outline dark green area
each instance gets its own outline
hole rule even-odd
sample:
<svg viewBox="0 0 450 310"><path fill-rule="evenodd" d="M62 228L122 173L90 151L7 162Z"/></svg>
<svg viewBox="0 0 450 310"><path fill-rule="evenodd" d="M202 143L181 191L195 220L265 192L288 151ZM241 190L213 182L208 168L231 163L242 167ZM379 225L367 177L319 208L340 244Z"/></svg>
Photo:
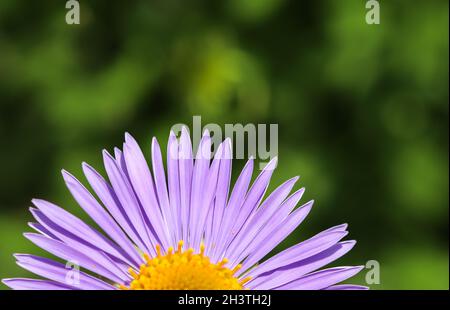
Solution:
<svg viewBox="0 0 450 310"><path fill-rule="evenodd" d="M365 0L300 1L275 0L185 1L180 0L134 1L81 1L81 25L65 24L65 1L29 1L1 0L0 5L0 168L0 277L30 276L15 265L12 253L21 252L43 253L21 236L32 216L26 211L33 197L49 199L85 218L64 186L59 170L64 167L83 180L80 165L83 160L102 170L101 150L121 146L124 131L129 131L138 139L148 155L151 136L157 136L164 148L170 127L177 122L191 125L193 115L201 115L203 124L212 123L279 123L279 164L272 181L272 188L291 176L300 175L299 185L308 188L303 200L316 199L315 207L300 229L276 250L294 243L330 226L349 222L350 236L359 242L351 253L334 264L364 264L373 258L381 264L381 283L372 289L449 289L448 254L448 1L381 1L381 25L365 24ZM241 163L234 166L236 175Z"/></svg>

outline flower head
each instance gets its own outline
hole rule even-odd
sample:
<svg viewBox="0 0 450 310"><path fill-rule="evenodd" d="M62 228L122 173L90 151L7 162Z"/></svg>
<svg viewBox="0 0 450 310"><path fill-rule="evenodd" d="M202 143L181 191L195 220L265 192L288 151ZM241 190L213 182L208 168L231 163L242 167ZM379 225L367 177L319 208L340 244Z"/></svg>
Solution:
<svg viewBox="0 0 450 310"><path fill-rule="evenodd" d="M34 199L30 210L36 221L29 224L37 233L26 233L25 237L38 246L62 260L82 267L74 279L67 275L74 273L66 264L50 259L27 254L16 254L17 264L44 279L3 279L4 284L15 289L365 289L361 286L337 284L359 273L361 266L329 268L317 271L350 251L356 241L341 241L347 234L347 224L335 226L289 248L266 260L263 259L304 220L312 208L313 200L296 207L304 192L303 188L290 194L298 177L287 180L264 199L277 159L272 159L251 185L253 159L248 161L233 187L231 186L232 144L228 138L219 146L211 160L211 139L207 130L199 143L197 156L193 156L192 146L187 129L183 128L180 139L170 133L167 149L167 174L164 168L160 147L156 139L152 140L150 169L142 151L132 136L126 133L123 151L115 148L114 157L105 150L102 155L109 182L85 162L82 166L84 174L96 197L70 173L62 171L66 185L79 205L99 227L92 227L62 208L44 200Z"/></svg>

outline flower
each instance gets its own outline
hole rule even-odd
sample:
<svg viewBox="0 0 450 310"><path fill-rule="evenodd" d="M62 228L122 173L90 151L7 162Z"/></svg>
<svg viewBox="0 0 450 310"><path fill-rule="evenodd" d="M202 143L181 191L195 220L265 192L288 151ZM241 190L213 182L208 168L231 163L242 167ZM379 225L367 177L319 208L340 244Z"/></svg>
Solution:
<svg viewBox="0 0 450 310"><path fill-rule="evenodd" d="M55 204L39 199L32 200L33 206L30 210L36 221L29 224L37 233L24 233L25 237L42 249L67 262L63 263L29 254L16 254L17 265L45 279L3 279L3 283L14 289L231 289L366 289L362 286L337 284L359 273L361 266L340 267L317 270L347 253L355 245L355 241L341 241L348 233L346 224L330 228L267 259L262 260L305 219L312 207L313 200L295 209L304 192L303 188L290 194L298 177L286 181L264 199L277 159L270 161L250 187L253 170L253 158L247 162L232 189L230 185L232 158L231 143L228 138L218 147L213 159L210 159L212 143L209 133L205 131L194 159L189 132L184 127L179 140L172 131L168 139L167 158L167 178L164 168L160 147L154 137L151 149L152 172L139 146L131 135L126 134L123 152L116 148L113 156L104 150L103 157L109 183L87 163L82 164L83 172L97 198L72 175L64 170L62 172L66 185L76 201L99 227L94 228Z"/></svg>

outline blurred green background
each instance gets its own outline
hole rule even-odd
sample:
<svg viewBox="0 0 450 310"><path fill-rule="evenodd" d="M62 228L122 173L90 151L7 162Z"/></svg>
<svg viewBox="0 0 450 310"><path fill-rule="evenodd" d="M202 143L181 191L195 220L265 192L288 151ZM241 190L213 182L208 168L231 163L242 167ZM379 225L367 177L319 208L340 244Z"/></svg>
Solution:
<svg viewBox="0 0 450 310"><path fill-rule="evenodd" d="M133 133L149 155L150 137L157 136L164 149L170 127L176 123L192 124L192 115L202 115L202 123L279 123L279 162L271 187L295 175L302 176L298 185L308 188L303 200L316 199L315 207L306 221L277 251L330 226L347 222L350 230L349 238L359 240L352 252L334 264L364 264L372 258L381 264L381 285L372 285L372 289L449 289L448 232L448 101L448 1L381 1L381 25L366 25L365 0L325 1L252 0L207 1L158 0L154 1L81 1L81 25L65 24L65 1L31 1L1 0L0 5L0 136L2 144L0 156L0 278L30 275L15 265L12 253L21 252L43 253L22 236L32 218L27 210L33 197L49 199L86 219L65 188L59 170L64 167L83 180L80 163L87 160L102 172L101 150L121 146L124 130ZM235 177L243 163L235 164ZM353 282L364 283L362 275Z"/></svg>

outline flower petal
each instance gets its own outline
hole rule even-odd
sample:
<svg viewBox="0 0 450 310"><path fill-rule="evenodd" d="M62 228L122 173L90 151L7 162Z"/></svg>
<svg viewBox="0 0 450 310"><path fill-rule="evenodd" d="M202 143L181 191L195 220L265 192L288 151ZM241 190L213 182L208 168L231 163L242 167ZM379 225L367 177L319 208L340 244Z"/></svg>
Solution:
<svg viewBox="0 0 450 310"><path fill-rule="evenodd" d="M185 246L188 247L189 235L189 221L190 216L191 186L193 167L193 162L192 147L189 134L186 127L183 127L180 139L179 152L178 159L179 171L180 193L180 207L182 230L182 239L186 242Z"/></svg>
<svg viewBox="0 0 450 310"><path fill-rule="evenodd" d="M219 153L219 147L216 154L220 154L220 164L215 197L213 208L210 218L211 222L209 223L211 232L206 249L208 255L212 254L214 250L217 246L218 238L223 221L224 215L231 179L231 168L232 164L231 145L231 141L228 137L222 144L222 154Z"/></svg>
<svg viewBox="0 0 450 310"><path fill-rule="evenodd" d="M7 286L15 290L69 290L73 289L72 287L52 281L22 278L13 278L9 279L3 279L2 282Z"/></svg>
<svg viewBox="0 0 450 310"><path fill-rule="evenodd" d="M301 207L297 209L276 227L272 230L263 238L259 239L259 242L255 243L254 251L248 252L252 254L247 257L242 265L242 269L243 271L254 265L256 263L266 255L277 245L287 237L295 228L299 226L302 221L306 218L312 207L314 201L310 201ZM295 194L291 196L293 198L288 198L284 204L288 206L295 205L298 201L299 197L293 197Z"/></svg>
<svg viewBox="0 0 450 310"><path fill-rule="evenodd" d="M344 255L353 248L356 242L352 241L345 241L337 244L322 252L315 255L288 265L284 266L258 278L248 288L267 289L271 289L301 278L306 274L316 270L334 261Z"/></svg>
<svg viewBox="0 0 450 310"><path fill-rule="evenodd" d="M38 246L50 253L67 261L71 261L97 274L105 277L117 283L122 283L129 280L129 275L125 273L109 258L102 252L92 251L85 253L65 244L60 241L54 240L44 236L32 233L25 233L24 236Z"/></svg>
<svg viewBox="0 0 450 310"><path fill-rule="evenodd" d="M329 248L334 245L347 235L347 231L332 231L324 233L320 233L303 242L297 244L273 256L257 266L245 275L254 278L264 273L290 264L307 258L319 253Z"/></svg>
<svg viewBox="0 0 450 310"><path fill-rule="evenodd" d="M266 166L254 182L252 186L245 199L244 203L239 211L238 217L235 219L234 224L229 237L231 241L236 237L249 217L252 213L259 205L263 198L269 184L272 175L274 171L277 164L277 157L274 157ZM229 252L226 252L225 256L228 256Z"/></svg>
<svg viewBox="0 0 450 310"><path fill-rule="evenodd" d="M172 229L176 227L176 219L172 214L168 195L166 179L164 167L162 159L161 150L157 140L154 137L152 140L152 146L151 150L152 154L152 164L156 194L158 203L161 209L162 214L165 220L166 224L169 229L170 244L174 245L179 241L176 238L176 229Z"/></svg>
<svg viewBox="0 0 450 310"><path fill-rule="evenodd" d="M173 229L175 236L174 242L177 242L182 239L182 231L180 203L180 186L179 171L178 156L179 148L178 141L172 130L169 136L167 147L167 173L169 193L170 209L172 215L174 228Z"/></svg>
<svg viewBox="0 0 450 310"><path fill-rule="evenodd" d="M137 143L131 135L127 133L125 136L126 141L124 144L124 155L127 169L132 187L139 202L133 201L130 203L141 204L144 216L154 230L156 235L157 241L165 250L170 246L169 235L166 224L162 216L161 210L155 194L155 189L152 176L149 167L141 150Z"/></svg>
<svg viewBox="0 0 450 310"><path fill-rule="evenodd" d="M366 290L370 289L366 286L356 285L346 284L343 284L339 285L334 285L327 288L324 289L326 290Z"/></svg>
<svg viewBox="0 0 450 310"><path fill-rule="evenodd" d="M253 169L253 158L250 158L247 162L240 174L231 193L231 195L227 205L225 209L223 222L220 231L216 244L218 245L212 256L213 262L221 259L228 244L229 231L230 231L234 222L238 215L249 185L251 180Z"/></svg>
<svg viewBox="0 0 450 310"><path fill-rule="evenodd" d="M331 268L312 273L300 279L281 286L275 289L284 290L316 290L323 289L348 279L352 277L362 270L365 266L356 266L352 267L339 267Z"/></svg>
<svg viewBox="0 0 450 310"><path fill-rule="evenodd" d="M205 239L211 234L211 230L206 232L206 228L213 228L207 221L207 219L212 220L214 202L214 198L216 194L217 185L219 173L220 165L221 161L219 153L216 153L215 157L212 163L208 173L205 179L204 192L200 211L199 213L198 226L201 227L200 233L200 237L207 245L209 240ZM218 152L222 152L223 145L219 144Z"/></svg>
<svg viewBox="0 0 450 310"><path fill-rule="evenodd" d="M43 224L30 222L27 224L37 232L50 238L57 240L59 240L59 238L58 238L42 225Z"/></svg>
<svg viewBox="0 0 450 310"><path fill-rule="evenodd" d="M64 170L63 175L67 186L78 203L95 222L124 250L124 256L127 258L131 265L139 266L142 260L136 249L114 220L111 217L86 188L73 176Z"/></svg>
<svg viewBox="0 0 450 310"><path fill-rule="evenodd" d="M144 250L146 247L143 242L141 238L138 234L135 228L131 223L126 211L124 209L117 197L113 189L99 173L93 168L86 163L83 163L83 171L89 183L97 195L109 212L130 238L140 249Z"/></svg>
<svg viewBox="0 0 450 310"><path fill-rule="evenodd" d="M93 277L83 272L78 270L76 277L77 282L73 284L67 283L70 276L73 272L73 269L58 262L49 259L27 254L16 254L14 255L17 260L17 264L23 268L35 274L43 277L75 288L89 290L111 290L115 289L113 286L99 279Z"/></svg>
<svg viewBox="0 0 450 310"><path fill-rule="evenodd" d="M144 219L143 211L135 195L132 187L127 178L117 164L112 156L108 152L104 151L103 154L105 168L116 195L122 206L124 206L123 210L127 213L127 216L134 227L138 235L145 244L145 248L140 249L149 253L155 254L155 237L148 226Z"/></svg>
<svg viewBox="0 0 450 310"><path fill-rule="evenodd" d="M189 243L191 247L198 251L200 244L201 233L203 232L204 227L199 224L203 212L207 212L203 206L204 202L205 194L209 194L205 190L206 178L208 174L211 152L211 140L209 136L209 132L205 131L199 145L194 165L194 169L192 177L189 225L189 232L190 238Z"/></svg>
<svg viewBox="0 0 450 310"><path fill-rule="evenodd" d="M76 236L92 246L112 255L126 262L130 262L129 258L127 258L125 253L108 239L95 230L78 218L61 208L49 202L38 199L33 199L32 202L48 219L71 234ZM61 236L57 237L61 240ZM64 235L68 237L68 234Z"/></svg>
<svg viewBox="0 0 450 310"><path fill-rule="evenodd" d="M242 229L230 245L227 251L226 257L229 258L230 262L241 261L246 256L243 256L244 251L254 239L258 233L271 218L281 204L289 194L298 178L297 176L285 182L272 192L266 200L262 203L261 207L254 211L251 218L247 221Z"/></svg>

